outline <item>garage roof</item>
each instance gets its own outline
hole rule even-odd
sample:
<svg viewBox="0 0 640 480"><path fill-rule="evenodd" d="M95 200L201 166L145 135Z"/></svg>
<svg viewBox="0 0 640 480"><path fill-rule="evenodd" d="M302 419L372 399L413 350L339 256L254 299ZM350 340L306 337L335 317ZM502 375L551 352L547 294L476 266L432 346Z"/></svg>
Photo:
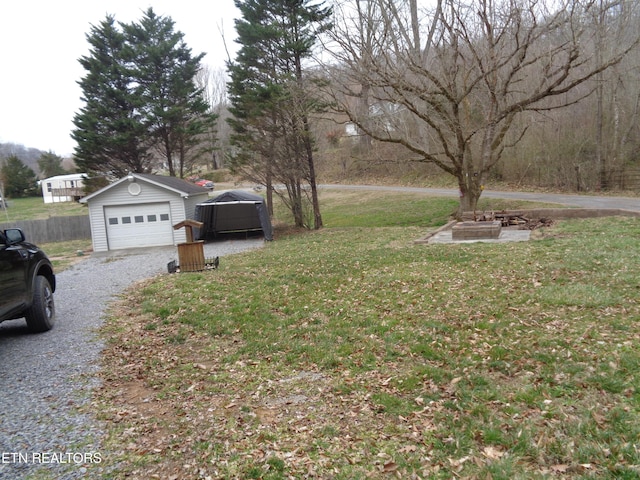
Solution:
<svg viewBox="0 0 640 480"><path fill-rule="evenodd" d="M80 200L81 203L85 203L90 200L104 193L114 187L124 182L131 181L140 181L158 186L174 192L186 198L192 195L208 194L208 190L200 186L179 178L175 177L148 174L134 173L130 174Z"/></svg>

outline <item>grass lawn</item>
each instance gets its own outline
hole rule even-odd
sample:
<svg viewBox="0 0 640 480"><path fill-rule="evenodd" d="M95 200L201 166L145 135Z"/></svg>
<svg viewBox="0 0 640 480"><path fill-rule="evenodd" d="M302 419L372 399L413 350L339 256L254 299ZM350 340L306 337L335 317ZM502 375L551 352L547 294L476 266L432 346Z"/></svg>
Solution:
<svg viewBox="0 0 640 480"><path fill-rule="evenodd" d="M75 240L63 242L47 243L40 244L39 246L47 255L51 261L55 272L59 273L69 267L78 262L83 260L88 252L92 251L92 242L90 238L83 240Z"/></svg>
<svg viewBox="0 0 640 480"><path fill-rule="evenodd" d="M261 250L222 258L218 271L164 275L138 284L114 304L104 330L103 383L94 400L107 433L101 469L117 468L113 478L248 479L478 478L483 479L580 478L640 478L640 219L622 218L564 221L534 233L535 241L507 244L414 245L412 241L446 222L456 200L397 195L380 202L380 194L358 193L358 206L353 206L354 197L323 193L323 214L327 228L320 231L278 236Z"/></svg>
<svg viewBox="0 0 640 480"><path fill-rule="evenodd" d="M41 196L8 200L9 206L8 210L0 209L0 223L27 220L40 220L58 216L88 215L88 210L86 206L75 202L68 202L45 204ZM92 243L91 239L62 242L46 243L37 245L44 250L51 260L54 267L54 271L58 273L83 258L78 252L86 252L92 249Z"/></svg>
<svg viewBox="0 0 640 480"><path fill-rule="evenodd" d="M9 207L5 210L0 208L0 223L22 220L35 220L58 216L84 215L88 215L88 211L87 206L76 202L68 202L44 204L42 196L34 197L11 199L8 200Z"/></svg>

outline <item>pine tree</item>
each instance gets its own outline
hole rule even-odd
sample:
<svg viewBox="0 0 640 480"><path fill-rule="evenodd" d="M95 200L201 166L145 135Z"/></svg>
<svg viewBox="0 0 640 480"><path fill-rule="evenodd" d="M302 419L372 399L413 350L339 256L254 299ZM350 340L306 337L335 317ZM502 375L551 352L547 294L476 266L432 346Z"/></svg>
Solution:
<svg viewBox="0 0 640 480"><path fill-rule="evenodd" d="M63 158L57 155L51 151L43 153L38 160L38 167L41 173L42 178L48 178L53 176L60 175L66 173L62 165Z"/></svg>
<svg viewBox="0 0 640 480"><path fill-rule="evenodd" d="M16 156L12 155L5 160L0 170L0 176L4 187L3 192L6 197L13 198L18 198L32 196L36 193L36 186L37 178L35 173L31 168L27 166Z"/></svg>
<svg viewBox="0 0 640 480"><path fill-rule="evenodd" d="M195 80L203 54L193 57L190 50L183 41L183 33L174 31L174 23L170 18L157 16L150 7L139 23L117 24L113 16L109 16L97 27L93 27L87 38L92 47L89 55L79 60L88 74L80 81L85 105L74 118L75 129L72 136L78 143L75 154L79 169L88 173L119 177L129 172L151 172L157 165L157 153L164 157L170 176L182 175L187 159L193 159L211 148L210 142L203 142L206 133L214 127L216 116L209 113L209 105L205 102L202 90L196 87Z"/></svg>
<svg viewBox="0 0 640 480"><path fill-rule="evenodd" d="M150 169L149 156L144 142L146 134L138 112L141 104L131 87L134 80L128 67L125 54L126 38L117 26L113 16L108 16L97 26L93 26L86 38L91 46L90 54L79 59L87 74L79 83L82 89L85 105L74 117L75 129L71 135L77 143L75 158L79 170L87 173L105 174L115 176L122 176L129 172L145 173Z"/></svg>
<svg viewBox="0 0 640 480"><path fill-rule="evenodd" d="M230 74L229 93L233 117L229 122L234 132L231 140L237 152L232 161L232 167L253 180L265 185L269 195L275 182L285 184L286 194L281 196L293 214L296 225L305 226L303 199L307 191L305 183L310 186L314 228L321 228L322 222L318 201L313 154L313 138L309 125L309 116L319 104L307 88L302 62L310 57L318 34L330 27L328 20L332 11L305 0L236 0L236 4L243 18L236 21L237 41L241 46L235 61L228 65Z"/></svg>
<svg viewBox="0 0 640 480"><path fill-rule="evenodd" d="M180 177L184 176L184 168L189 152L199 145L205 133L213 126L216 116L208 112L210 108L204 99L203 90L196 87L195 78L205 53L193 56L183 40L184 34L174 31L174 23L169 17L157 16L150 7L139 23L125 26L125 32L128 36L133 74L137 83L135 91L141 102L141 114L153 145L164 158L171 176L176 176L176 166Z"/></svg>

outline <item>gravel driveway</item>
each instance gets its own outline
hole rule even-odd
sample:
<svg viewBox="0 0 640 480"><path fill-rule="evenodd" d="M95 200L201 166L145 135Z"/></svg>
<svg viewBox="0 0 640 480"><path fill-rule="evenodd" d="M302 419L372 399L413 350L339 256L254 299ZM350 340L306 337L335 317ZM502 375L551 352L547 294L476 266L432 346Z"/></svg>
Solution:
<svg viewBox="0 0 640 480"><path fill-rule="evenodd" d="M91 255L81 262L57 275L58 288L55 295L57 314L56 325L50 332L29 335L24 319L0 324L0 479L30 478L39 474L37 478L68 479L93 477L100 469L100 432L91 414L79 413L78 407L90 407L91 391L97 381L94 375L103 345L96 335L108 302L133 282L159 274L167 274L167 263L177 258L176 247L160 247L148 249L138 249ZM206 258L220 256L223 263L225 255L263 247L263 238L205 243Z"/></svg>

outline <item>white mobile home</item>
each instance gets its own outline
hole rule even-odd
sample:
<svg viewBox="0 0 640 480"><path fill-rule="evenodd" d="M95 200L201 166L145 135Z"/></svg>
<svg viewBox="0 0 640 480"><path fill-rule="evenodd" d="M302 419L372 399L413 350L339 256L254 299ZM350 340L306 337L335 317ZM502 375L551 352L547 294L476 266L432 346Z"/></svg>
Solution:
<svg viewBox="0 0 640 480"><path fill-rule="evenodd" d="M69 174L54 176L40 181L44 203L74 202L78 200L84 196L83 182L87 174Z"/></svg>

